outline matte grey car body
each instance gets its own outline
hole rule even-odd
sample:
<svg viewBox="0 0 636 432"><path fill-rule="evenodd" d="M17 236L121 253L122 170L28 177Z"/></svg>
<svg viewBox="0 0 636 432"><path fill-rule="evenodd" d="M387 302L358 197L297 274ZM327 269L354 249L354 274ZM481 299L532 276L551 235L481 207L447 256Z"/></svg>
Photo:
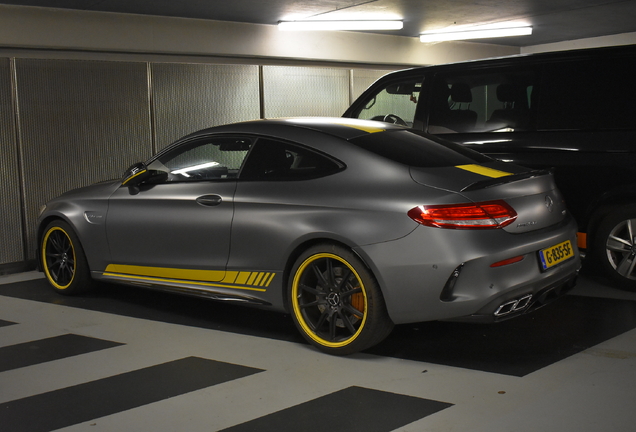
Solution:
<svg viewBox="0 0 636 432"><path fill-rule="evenodd" d="M580 265L576 242L576 227L549 172L538 172L494 160L480 154L406 128L379 122L343 119L284 119L255 121L210 128L185 137L147 161L133 166L121 180L106 182L71 191L47 203L39 219L40 262L50 283L58 292L72 294L96 280L134 284L289 311L302 334L312 344L329 353L346 354L370 347L386 336L394 324L432 320L467 319L499 320L524 313L572 287ZM480 203L509 213L489 226L475 226L463 220L426 220L427 208L455 211L457 205Z"/></svg>

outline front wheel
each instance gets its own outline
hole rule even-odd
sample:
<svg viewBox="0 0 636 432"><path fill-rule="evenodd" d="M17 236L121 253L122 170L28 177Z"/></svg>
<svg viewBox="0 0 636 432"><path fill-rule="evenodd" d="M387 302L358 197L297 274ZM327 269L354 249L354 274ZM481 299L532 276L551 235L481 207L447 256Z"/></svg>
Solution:
<svg viewBox="0 0 636 432"><path fill-rule="evenodd" d="M596 232L593 245L595 258L600 264L606 275L620 288L636 292L636 206L626 206L611 213L602 220Z"/></svg>
<svg viewBox="0 0 636 432"><path fill-rule="evenodd" d="M67 295L72 295L88 290L92 283L87 262L79 240L71 227L65 221L57 220L48 224L41 239L40 247L42 268L49 283L57 292Z"/></svg>
<svg viewBox="0 0 636 432"><path fill-rule="evenodd" d="M297 327L307 341L325 353L338 355L348 355L368 348L382 341L392 330L393 324L388 315L382 294L375 279L359 258L351 251L341 246L325 244L315 246L304 252L297 260L292 270L289 287L289 296L293 319Z"/></svg>

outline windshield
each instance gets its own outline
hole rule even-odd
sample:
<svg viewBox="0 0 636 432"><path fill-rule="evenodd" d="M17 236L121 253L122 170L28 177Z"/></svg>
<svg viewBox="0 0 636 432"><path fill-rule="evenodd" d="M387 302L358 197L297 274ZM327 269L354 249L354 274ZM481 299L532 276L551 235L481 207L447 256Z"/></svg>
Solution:
<svg viewBox="0 0 636 432"><path fill-rule="evenodd" d="M383 121L402 125L412 127L414 123L415 112L419 98L422 85L422 78L403 78L397 81L394 81L378 92L362 106L354 116L355 118Z"/></svg>

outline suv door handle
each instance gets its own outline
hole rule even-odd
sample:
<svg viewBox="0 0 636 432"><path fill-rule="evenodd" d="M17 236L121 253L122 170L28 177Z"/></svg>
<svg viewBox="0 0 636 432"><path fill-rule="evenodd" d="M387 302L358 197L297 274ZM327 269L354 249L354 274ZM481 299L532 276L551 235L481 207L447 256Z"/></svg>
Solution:
<svg viewBox="0 0 636 432"><path fill-rule="evenodd" d="M218 195L205 195L197 198L196 197L196 202L201 205L206 206L216 206L222 203L222 197Z"/></svg>

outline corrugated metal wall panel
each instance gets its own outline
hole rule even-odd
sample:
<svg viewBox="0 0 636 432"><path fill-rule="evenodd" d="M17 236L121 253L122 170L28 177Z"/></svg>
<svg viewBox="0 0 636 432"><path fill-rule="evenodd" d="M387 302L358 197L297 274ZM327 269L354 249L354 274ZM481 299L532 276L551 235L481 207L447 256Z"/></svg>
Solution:
<svg viewBox="0 0 636 432"><path fill-rule="evenodd" d="M20 196L20 183L17 146L15 139L14 114L11 91L11 75L10 60L6 58L0 58L0 186L0 200L1 204L0 233L0 264L18 262L24 259L22 231Z"/></svg>
<svg viewBox="0 0 636 432"><path fill-rule="evenodd" d="M349 69L309 67L275 66L263 66L264 105L264 117L269 118L296 116L340 116L349 105Z"/></svg>
<svg viewBox="0 0 636 432"><path fill-rule="evenodd" d="M158 150L179 138L197 130L213 126L247 120L258 119L260 115L258 65L231 65L152 63L151 68L153 103L156 128L155 132Z"/></svg>
<svg viewBox="0 0 636 432"><path fill-rule="evenodd" d="M30 257L34 257L33 251L35 246L34 230L39 206L64 191L106 179L119 177L131 163L148 158L152 154L147 69L146 63L25 59L16 59L17 88L24 170L27 234Z"/></svg>

